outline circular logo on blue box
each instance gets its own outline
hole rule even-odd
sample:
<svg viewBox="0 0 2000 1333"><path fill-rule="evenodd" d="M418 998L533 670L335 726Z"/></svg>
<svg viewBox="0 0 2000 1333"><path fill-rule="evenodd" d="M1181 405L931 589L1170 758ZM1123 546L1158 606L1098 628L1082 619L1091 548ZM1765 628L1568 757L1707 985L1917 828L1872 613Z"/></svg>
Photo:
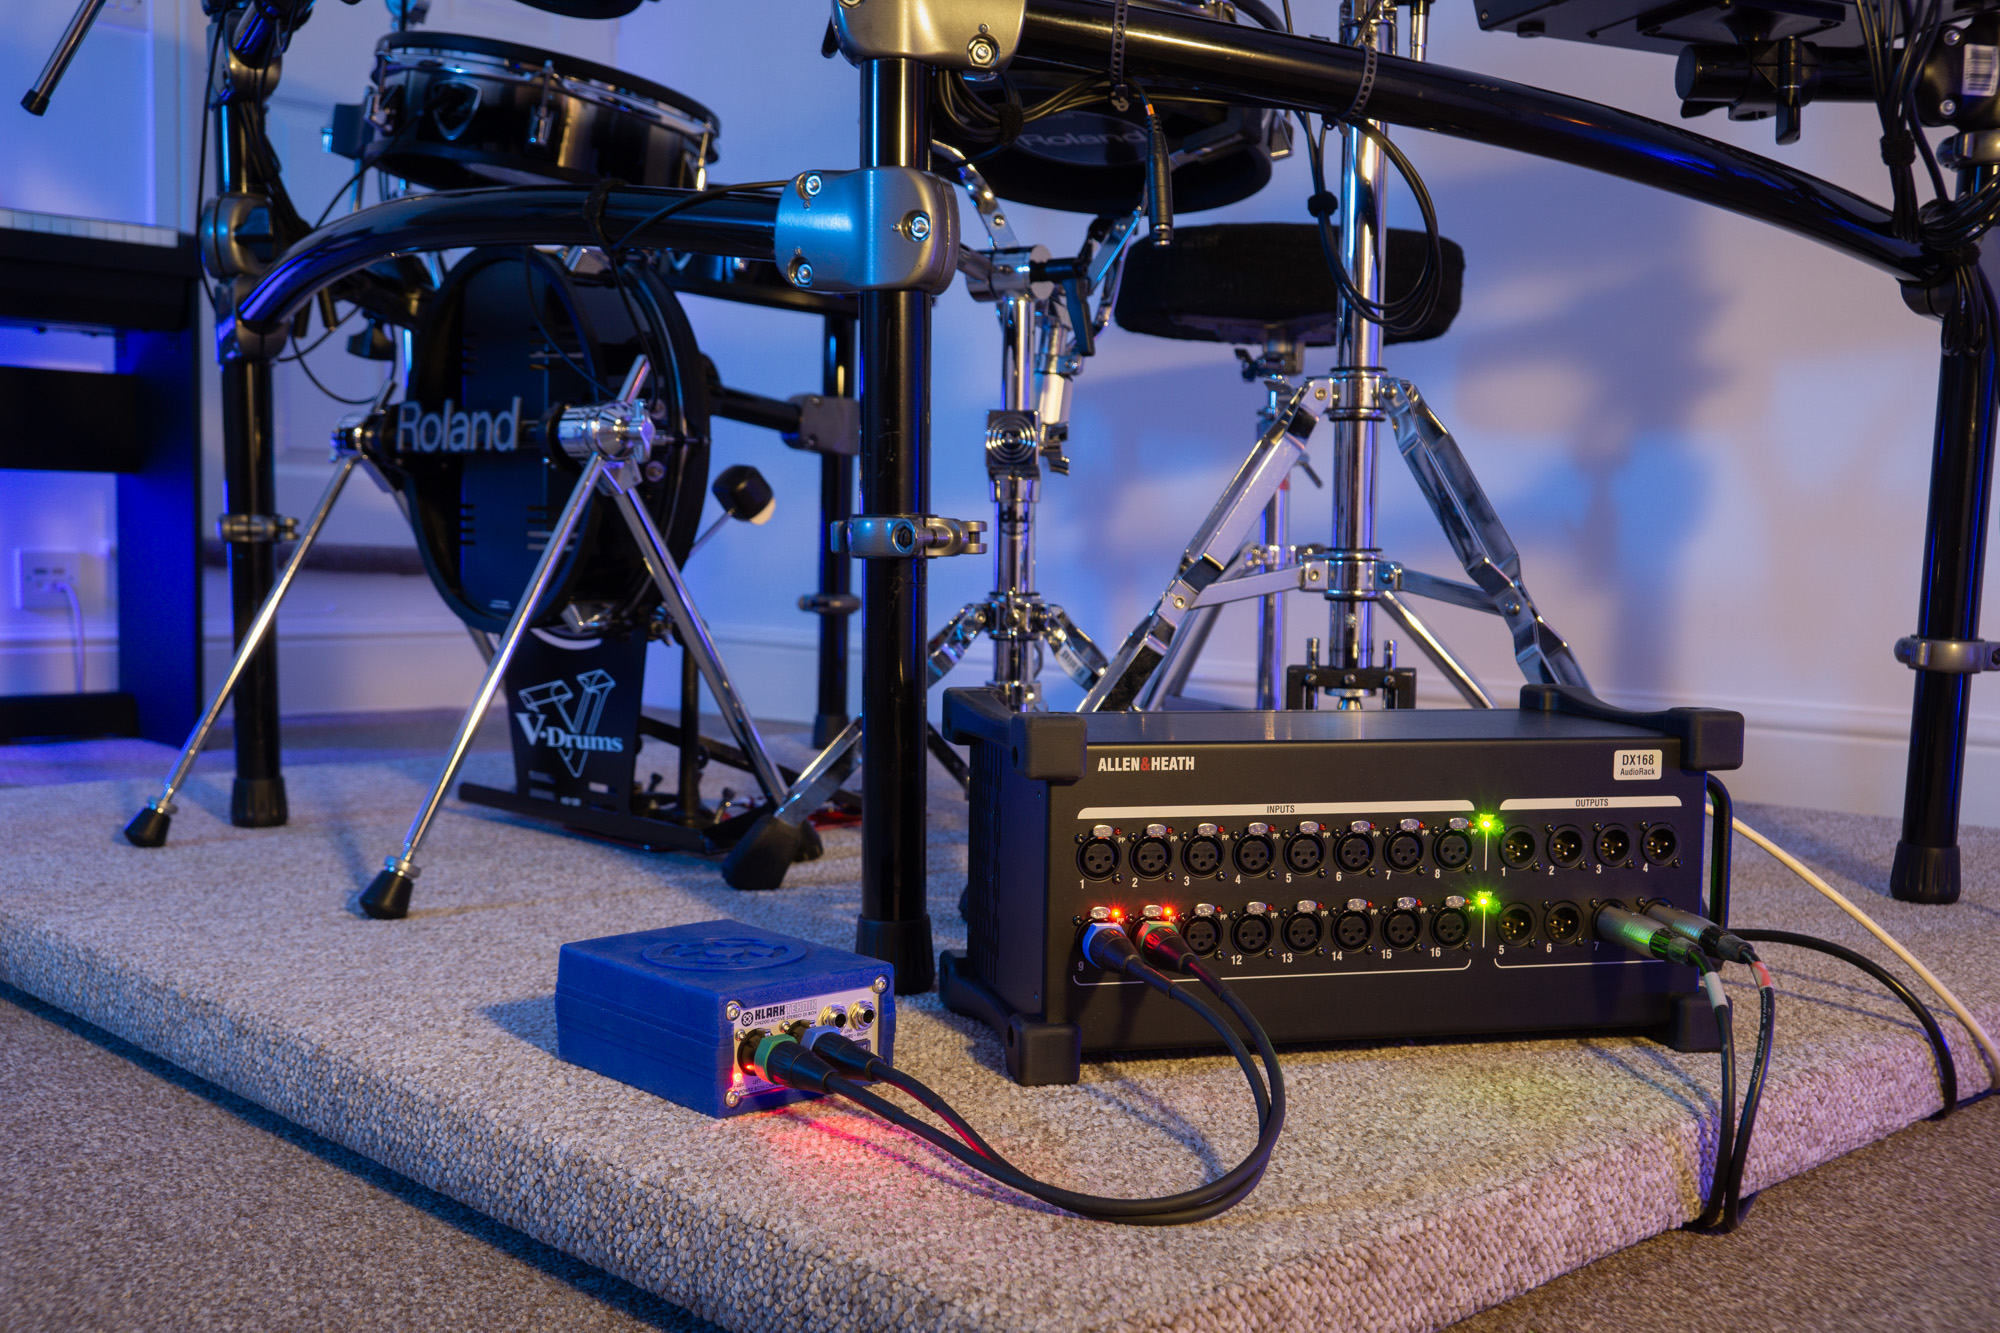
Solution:
<svg viewBox="0 0 2000 1333"><path fill-rule="evenodd" d="M645 948L640 955L642 960L669 969L705 971L742 970L777 966L802 958L805 946L791 941L744 935L731 935L663 942Z"/></svg>

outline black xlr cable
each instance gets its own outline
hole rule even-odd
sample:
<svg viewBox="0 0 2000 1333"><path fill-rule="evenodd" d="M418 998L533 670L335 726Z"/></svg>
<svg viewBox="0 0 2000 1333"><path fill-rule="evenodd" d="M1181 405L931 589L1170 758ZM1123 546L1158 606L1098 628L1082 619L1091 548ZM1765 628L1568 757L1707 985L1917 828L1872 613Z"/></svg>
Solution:
<svg viewBox="0 0 2000 1333"><path fill-rule="evenodd" d="M1260 1133L1252 1151L1229 1172L1196 1188L1157 1198L1113 1198L1069 1190L1038 1180L1010 1164L933 1090L829 1029L809 1030L809 1045L781 1032L762 1039L751 1059L755 1069L774 1083L809 1091L837 1094L915 1135L974 1170L1031 1197L1089 1218L1138 1225L1170 1225L1204 1220L1237 1205L1260 1183L1284 1124L1285 1098L1282 1073L1267 1033L1229 987L1199 962L1169 923L1149 921L1141 925L1142 945L1137 945L1118 927L1098 922L1086 930L1083 945L1086 957L1097 966L1129 977L1192 1008L1211 1024L1237 1057L1258 1105ZM1141 949L1164 965L1187 973L1224 1003L1248 1032L1262 1062L1265 1080L1224 1018L1197 997L1188 996L1143 955ZM901 1089L944 1119L964 1141L953 1138L861 1085L860 1080L873 1078Z"/></svg>

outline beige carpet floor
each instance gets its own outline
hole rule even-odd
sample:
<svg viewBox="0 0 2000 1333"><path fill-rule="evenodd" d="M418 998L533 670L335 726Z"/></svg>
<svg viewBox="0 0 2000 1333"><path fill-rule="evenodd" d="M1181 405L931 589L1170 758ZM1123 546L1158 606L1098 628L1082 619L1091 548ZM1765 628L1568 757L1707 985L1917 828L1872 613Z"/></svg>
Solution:
<svg viewBox="0 0 2000 1333"><path fill-rule="evenodd" d="M844 944L857 902L852 834L781 894L742 898L700 862L635 856L456 810L440 822L411 922L367 923L346 906L405 822L421 775L417 766L353 765L295 771L290 829L251 833L228 827L224 786L198 780L165 852L131 850L115 834L147 786L125 782L0 792L0 977L454 1199L729 1327L1437 1327L1683 1221L1696 1210L1704 1132L1713 1132L1715 1062L1625 1041L1469 1043L1290 1053L1294 1116L1271 1175L1249 1203L1214 1223L1166 1232L1105 1227L1049 1213L968 1177L912 1141L835 1107L813 1106L717 1125L553 1060L550 992L561 940L726 914ZM1092 1066L1077 1089L1016 1089L1003 1079L990 1035L918 998L906 1007L898 1059L960 1103L1015 1160L1056 1178L1106 1189L1176 1188L1240 1153L1250 1138L1247 1104L1221 1059L1147 1060ZM1869 1142L1937 1107L1922 1039L1894 1005L1834 966L1773 949L1786 992L1778 1058L1750 1175L1755 1188ZM1902 907L1878 896L1887 844L1884 822L1759 810L1768 831L1854 888L1993 1023L2000 1018L2000 961L1979 944L2000 908L2000 834L1968 829L1969 900L1946 911ZM1861 942L1858 932L1760 856L1743 855L1738 917ZM932 888L943 925L961 877L963 811L939 793ZM1962 1053L1963 1090L1984 1086L1983 1067Z"/></svg>

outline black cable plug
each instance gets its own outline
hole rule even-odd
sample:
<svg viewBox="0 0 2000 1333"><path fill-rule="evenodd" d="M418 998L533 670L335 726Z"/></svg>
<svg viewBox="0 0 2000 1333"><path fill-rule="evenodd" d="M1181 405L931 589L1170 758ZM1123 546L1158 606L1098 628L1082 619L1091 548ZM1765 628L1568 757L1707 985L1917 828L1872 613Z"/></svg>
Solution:
<svg viewBox="0 0 2000 1333"><path fill-rule="evenodd" d="M1598 937L1619 944L1639 956L1696 966L1702 955L1695 945L1678 937L1655 922L1613 905L1599 908L1595 921Z"/></svg>
<svg viewBox="0 0 2000 1333"><path fill-rule="evenodd" d="M1156 919L1150 919L1141 923L1135 933L1138 947L1143 958L1154 966L1177 972L1191 972L1190 963L1199 958L1172 922Z"/></svg>
<svg viewBox="0 0 2000 1333"><path fill-rule="evenodd" d="M1085 928L1082 939L1082 951L1086 960L1105 971L1126 975L1144 964L1138 949L1120 926L1105 922L1094 922Z"/></svg>
<svg viewBox="0 0 2000 1333"><path fill-rule="evenodd" d="M770 1082L792 1089L824 1094L829 1091L829 1082L838 1076L838 1071L828 1062L788 1033L779 1032L766 1035L760 1039L748 1064L754 1073Z"/></svg>
<svg viewBox="0 0 2000 1333"><path fill-rule="evenodd" d="M1707 953L1722 960L1747 965L1756 961L1755 951L1748 942L1706 918L1673 906L1663 901L1648 903L1644 908L1644 915L1663 924L1677 936L1697 946Z"/></svg>
<svg viewBox="0 0 2000 1333"><path fill-rule="evenodd" d="M802 1044L838 1072L873 1082L889 1080L895 1071L889 1062L866 1047L847 1038L830 1026L814 1026L805 1032Z"/></svg>

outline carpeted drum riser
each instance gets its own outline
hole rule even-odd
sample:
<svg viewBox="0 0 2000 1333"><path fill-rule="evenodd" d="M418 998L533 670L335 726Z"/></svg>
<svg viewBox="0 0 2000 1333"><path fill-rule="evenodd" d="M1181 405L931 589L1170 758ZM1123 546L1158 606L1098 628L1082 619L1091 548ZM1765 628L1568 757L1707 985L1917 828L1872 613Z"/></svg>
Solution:
<svg viewBox="0 0 2000 1333"><path fill-rule="evenodd" d="M0 792L0 977L360 1152L732 1329L1435 1328L1682 1221L1698 1211L1715 1118L1716 1061L1627 1040L1468 1042L1285 1052L1292 1114L1270 1174L1249 1201L1216 1221L1176 1230L1104 1226L1024 1203L897 1132L826 1103L716 1123L553 1058L555 949L561 941L724 915L846 946L859 900L854 831L830 833L827 854L774 894L733 894L705 862L620 852L454 806L437 824L409 922L365 922L347 903L400 835L429 764L294 769L290 828L251 832L228 827L226 779L197 779L164 851L129 849L116 832L150 790L132 781ZM897 1061L936 1086L1025 1170L1101 1192L1154 1193L1187 1186L1240 1156L1255 1136L1240 1077L1225 1057L1150 1059L1088 1066L1078 1088L1020 1089L1005 1081L992 1035L921 997L903 1002ZM1778 1049L1748 1175L1753 1189L1879 1138L1937 1109L1936 1083L1922 1036L1896 1003L1836 963L1772 947L1782 990ZM1884 898L1890 822L1765 810L1745 816L1850 889L1993 1025L2000 1025L2000 961L1964 925L2000 909L2000 834L1966 831L1967 901L1944 910ZM1833 909L1757 851L1739 848L1738 920L1806 930L1882 953ZM963 875L963 802L935 788L932 887L941 946ZM1986 1072L1963 1033L1948 1020L1965 1094L1986 1085Z"/></svg>

